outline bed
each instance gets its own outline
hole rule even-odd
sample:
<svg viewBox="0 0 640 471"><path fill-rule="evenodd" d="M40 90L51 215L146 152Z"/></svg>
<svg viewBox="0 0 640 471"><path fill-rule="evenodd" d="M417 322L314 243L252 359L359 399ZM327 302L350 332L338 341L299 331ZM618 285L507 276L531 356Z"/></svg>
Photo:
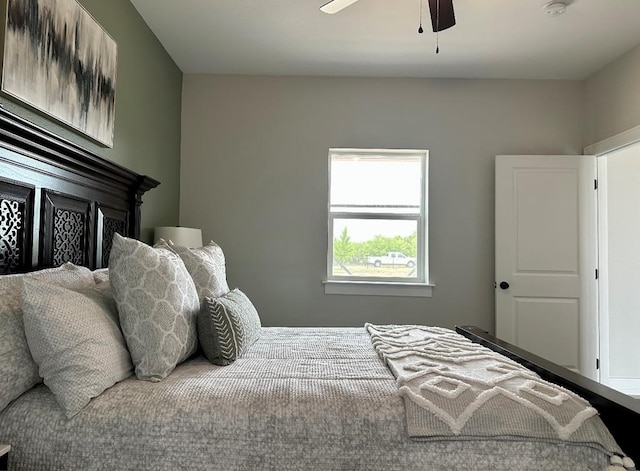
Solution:
<svg viewBox="0 0 640 471"><path fill-rule="evenodd" d="M9 470L185 469L337 469L390 470L488 469L495 470L534 469L590 470L633 469L632 459L639 461L636 431L640 422L640 409L632 399L500 341L476 327L458 327L456 331L424 326L369 325L350 328L305 328L261 327L257 339L227 366L212 364L204 346L159 378L145 381L128 371L68 417L52 387L38 381L5 403L0 412L0 444L10 444ZM89 278L97 286L113 280L118 261L110 258L122 239L139 239L142 195L160 183L107 161L0 108L0 274L21 279L45 269ZM530 395L526 401L493 386L511 381ZM570 402L576 408L561 420L550 411L555 402ZM531 437L522 433L517 422L537 421L542 415L542 425ZM2 337L0 369L11 361L6 346L13 340ZM528 406L513 412L502 404L527 402ZM500 400L493 409L485 407L496 397ZM480 373L493 375L489 379L474 376ZM466 396L476 398L464 404Z"/></svg>

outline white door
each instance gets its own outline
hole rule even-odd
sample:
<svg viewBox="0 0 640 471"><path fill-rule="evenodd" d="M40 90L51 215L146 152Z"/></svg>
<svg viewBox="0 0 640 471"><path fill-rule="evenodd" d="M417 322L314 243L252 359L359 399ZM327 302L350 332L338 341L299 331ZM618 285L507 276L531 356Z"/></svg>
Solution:
<svg viewBox="0 0 640 471"><path fill-rule="evenodd" d="M496 336L556 363L597 380L597 288L596 193L594 185L596 176L596 163L594 156L496 156L495 204L496 298Z"/></svg>

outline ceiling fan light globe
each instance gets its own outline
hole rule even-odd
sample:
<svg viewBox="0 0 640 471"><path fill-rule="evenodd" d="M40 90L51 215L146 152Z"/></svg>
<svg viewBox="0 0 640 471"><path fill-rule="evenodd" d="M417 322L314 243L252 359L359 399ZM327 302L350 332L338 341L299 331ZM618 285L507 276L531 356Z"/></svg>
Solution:
<svg viewBox="0 0 640 471"><path fill-rule="evenodd" d="M325 4L320 7L320 10L325 13L332 14L336 13L356 2L357 0L332 0Z"/></svg>

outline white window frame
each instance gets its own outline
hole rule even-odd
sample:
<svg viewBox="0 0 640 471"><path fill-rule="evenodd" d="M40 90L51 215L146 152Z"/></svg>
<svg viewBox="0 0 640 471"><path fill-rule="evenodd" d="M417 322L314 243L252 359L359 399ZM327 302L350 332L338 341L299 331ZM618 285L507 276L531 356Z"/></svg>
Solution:
<svg viewBox="0 0 640 471"><path fill-rule="evenodd" d="M343 294L366 295L431 297L433 285L429 283L428 230L428 170L429 154L428 150L404 149L374 149L330 148L328 155L328 193L327 197L328 231L328 238L326 279L324 283L326 294ZM419 157L421 162L421 187L420 210L418 215L413 214L357 212L332 213L330 200L332 161L333 157L342 155L359 155L370 157L392 158L396 156L406 156ZM417 222L417 258L416 277L412 279L396 277L363 277L344 275L333 275L333 228L335 219L373 219L408 220Z"/></svg>

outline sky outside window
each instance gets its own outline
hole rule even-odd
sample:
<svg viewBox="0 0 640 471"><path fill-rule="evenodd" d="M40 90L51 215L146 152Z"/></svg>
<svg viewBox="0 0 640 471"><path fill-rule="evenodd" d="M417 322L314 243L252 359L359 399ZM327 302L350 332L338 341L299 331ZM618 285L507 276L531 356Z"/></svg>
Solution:
<svg viewBox="0 0 640 471"><path fill-rule="evenodd" d="M351 155L342 155L332 157L330 205L332 213L341 212L412 214L418 215L420 211L421 193L421 157L402 156L391 158ZM347 226L350 238L355 242L367 241L378 235L392 237L397 235L406 236L411 235L417 229L414 221L362 220L351 219L347 220L334 219L334 233L339 234Z"/></svg>

